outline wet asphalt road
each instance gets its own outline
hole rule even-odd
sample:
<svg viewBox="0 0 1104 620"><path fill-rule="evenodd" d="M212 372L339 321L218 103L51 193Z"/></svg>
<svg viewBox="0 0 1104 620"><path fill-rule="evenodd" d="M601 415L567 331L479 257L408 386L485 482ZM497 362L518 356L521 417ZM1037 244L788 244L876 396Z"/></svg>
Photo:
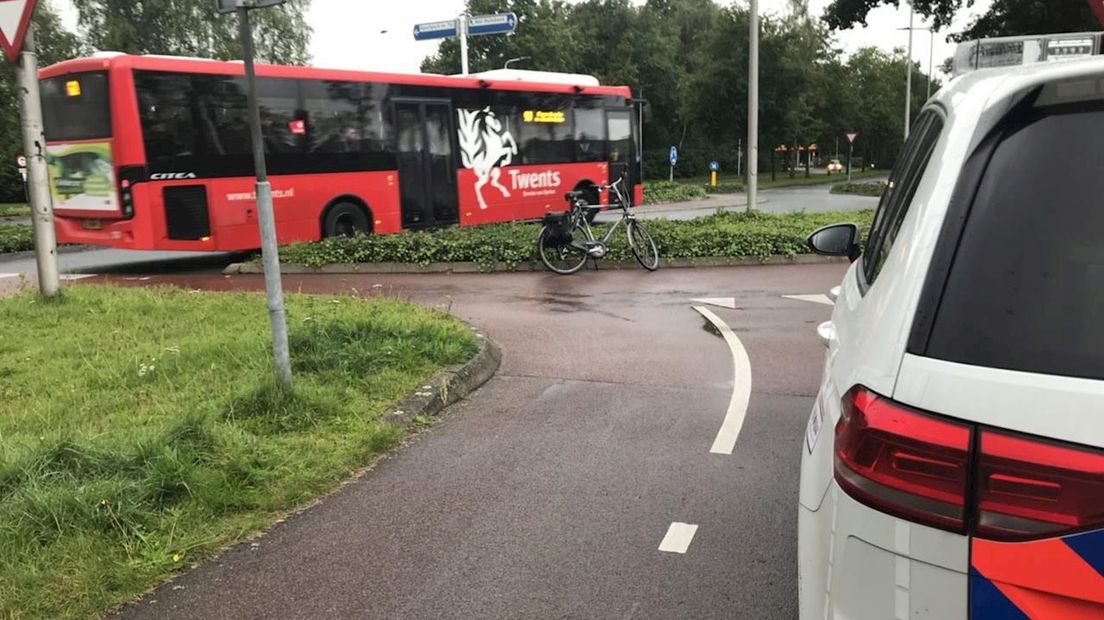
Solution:
<svg viewBox="0 0 1104 620"><path fill-rule="evenodd" d="M500 373L469 398L450 409L441 422L380 462L371 472L250 544L241 544L120 611L120 618L796 618L796 503L803 428L817 387L823 352L813 329L831 313L827 306L781 298L784 294L820 294L839 282L844 264L797 266L585 272L568 278L549 274L286 276L286 290L397 296L444 309L485 330L503 349ZM747 418L732 455L709 453L724 416L735 379L728 346L691 307L694 297L734 297L736 309L711 307L738 335L751 361L752 391ZM146 281L217 290L262 288L261 277L206 273L155 275ZM657 550L673 521L699 526L684 555Z"/></svg>

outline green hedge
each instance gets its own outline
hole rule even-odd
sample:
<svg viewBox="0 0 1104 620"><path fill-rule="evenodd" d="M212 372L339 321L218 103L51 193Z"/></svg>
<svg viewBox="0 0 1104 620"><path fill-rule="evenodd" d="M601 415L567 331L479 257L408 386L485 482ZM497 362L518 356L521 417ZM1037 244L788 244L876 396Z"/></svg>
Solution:
<svg viewBox="0 0 1104 620"><path fill-rule="evenodd" d="M389 235L374 235L329 239L318 242L287 246L281 250L282 261L317 267L328 264L390 262L421 264L436 262L475 262L489 272L502 262L509 270L523 262L537 260L535 246L540 227L531 223L514 223L465 228L453 227L431 232L405 232ZM807 252L804 238L818 227L835 222L854 222L865 228L870 224L874 212L868 210L859 212L795 213L783 214L749 213L726 213L689 220L648 220L643 223L656 240L661 258L747 257L790 256ZM617 232L611 242L609 258L631 260L623 232ZM604 231L599 225L596 235Z"/></svg>
<svg viewBox="0 0 1104 620"><path fill-rule="evenodd" d="M727 182L719 182L715 187L707 184L703 187L708 194L718 194L741 193L745 192L746 189L744 184L740 182L731 181Z"/></svg>
<svg viewBox="0 0 1104 620"><path fill-rule="evenodd" d="M679 202L693 200L706 197L706 190L701 186L668 181L645 182L643 190L644 204Z"/></svg>
<svg viewBox="0 0 1104 620"><path fill-rule="evenodd" d="M885 182L868 182L864 183L844 183L831 186L830 192L834 194L849 194L878 197L882 194L886 186Z"/></svg>
<svg viewBox="0 0 1104 620"><path fill-rule="evenodd" d="M21 224L13 225L0 225L0 254L30 250L33 249L33 234L31 225Z"/></svg>

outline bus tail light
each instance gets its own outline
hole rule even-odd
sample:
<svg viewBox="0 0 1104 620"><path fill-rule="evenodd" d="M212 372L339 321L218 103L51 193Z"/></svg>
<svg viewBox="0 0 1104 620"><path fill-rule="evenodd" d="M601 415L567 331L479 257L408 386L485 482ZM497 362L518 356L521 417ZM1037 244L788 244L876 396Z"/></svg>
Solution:
<svg viewBox="0 0 1104 620"><path fill-rule="evenodd" d="M981 430L978 464L978 521L976 531L979 537L1000 540L1016 540L1057 536L1079 530L1104 526L1104 452L1002 432Z"/></svg>
<svg viewBox="0 0 1104 620"><path fill-rule="evenodd" d="M131 218L134 214L134 204L133 189L136 184L145 179L146 172L144 167L135 166L121 167L119 173L119 187L120 209L124 218Z"/></svg>
<svg viewBox="0 0 1104 620"><path fill-rule="evenodd" d="M992 540L1017 541L1054 537L1077 531L1104 527L1104 451L996 430L919 412L859 387L847 393L835 431L835 480L846 493L874 509L922 524Z"/></svg>
<svg viewBox="0 0 1104 620"><path fill-rule="evenodd" d="M968 425L933 417L905 408L859 387L844 398L843 412L835 430L835 478L842 488L855 498L879 510L914 521L954 531L964 531L971 429Z"/></svg>

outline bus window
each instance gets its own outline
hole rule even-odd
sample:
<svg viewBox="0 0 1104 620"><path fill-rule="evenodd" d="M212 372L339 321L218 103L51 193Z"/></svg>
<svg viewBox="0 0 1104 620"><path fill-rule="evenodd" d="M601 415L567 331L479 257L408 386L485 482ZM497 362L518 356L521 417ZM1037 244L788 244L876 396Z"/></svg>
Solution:
<svg viewBox="0 0 1104 620"><path fill-rule="evenodd" d="M573 149L574 128L573 117L569 102L561 98L545 97L532 97L522 109L519 130L519 142L522 164L535 164L558 163L570 161L574 158Z"/></svg>
<svg viewBox="0 0 1104 620"><path fill-rule="evenodd" d="M605 148L606 127L605 112L600 103L577 102L574 110L576 161L603 161L606 157Z"/></svg>
<svg viewBox="0 0 1104 620"><path fill-rule="evenodd" d="M195 154L197 133L194 125L192 107L194 98L190 76L183 74L148 72L135 72L134 76L139 104L139 113L148 164L157 169L174 169L173 160L178 157L187 157Z"/></svg>
<svg viewBox="0 0 1104 620"><path fill-rule="evenodd" d="M206 156L248 155L252 153L246 92L243 78L207 75L195 75L193 79L198 110L199 125L197 129Z"/></svg>
<svg viewBox="0 0 1104 620"><path fill-rule="evenodd" d="M99 139L112 136L108 97L107 76L104 72L70 74L43 80L40 86L46 136L50 141Z"/></svg>
<svg viewBox="0 0 1104 620"><path fill-rule="evenodd" d="M359 108L362 90L360 84L349 82L306 80L301 82L304 106L309 118L308 127L309 145L308 149L312 152L333 153L360 152L363 129Z"/></svg>
<svg viewBox="0 0 1104 620"><path fill-rule="evenodd" d="M257 80L257 92L265 149L267 153L294 153L302 151L303 137L305 125L299 121L300 113L297 81L289 79L261 78Z"/></svg>

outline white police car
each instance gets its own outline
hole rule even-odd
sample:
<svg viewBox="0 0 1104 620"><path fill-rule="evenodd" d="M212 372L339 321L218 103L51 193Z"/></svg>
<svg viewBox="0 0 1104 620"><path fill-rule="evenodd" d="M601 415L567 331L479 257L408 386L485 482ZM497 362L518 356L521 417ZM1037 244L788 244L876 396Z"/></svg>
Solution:
<svg viewBox="0 0 1104 620"><path fill-rule="evenodd" d="M807 427L801 470L799 532L800 612L803 619L1104 618L1104 57L969 72L951 82L921 111L892 173L861 257L854 225L827 226L809 238L816 251L856 258L841 284L831 321L818 328L828 348L822 386ZM1002 39L999 53L1022 58L1069 46L1068 38L1057 47L1046 39ZM1007 62L976 43L959 56L974 67ZM1095 53L1100 50L1100 35L1086 36Z"/></svg>

